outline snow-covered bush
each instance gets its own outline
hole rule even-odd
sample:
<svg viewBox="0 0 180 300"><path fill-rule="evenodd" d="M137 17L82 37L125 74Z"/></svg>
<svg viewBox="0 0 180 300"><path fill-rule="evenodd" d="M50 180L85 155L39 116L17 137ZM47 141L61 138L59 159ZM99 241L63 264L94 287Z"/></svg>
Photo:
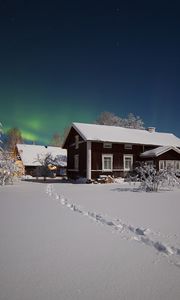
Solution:
<svg viewBox="0 0 180 300"><path fill-rule="evenodd" d="M0 185L11 184L13 184L14 178L17 170L16 169L15 161L13 160L8 152L3 149L2 144L1 136L2 132L2 125L0 122L0 144L1 142L0 149Z"/></svg>
<svg viewBox="0 0 180 300"><path fill-rule="evenodd" d="M176 186L180 186L180 182L179 178L176 177L175 172L170 169L166 169L162 171L157 171L154 166L146 164L147 163L142 163L141 165L135 168L133 175L129 175L129 180L130 182L139 181L140 183L139 189L142 190L149 192L152 191L157 191L162 188L166 188L170 189Z"/></svg>
<svg viewBox="0 0 180 300"><path fill-rule="evenodd" d="M13 184L17 170L15 163L15 162L6 151L1 151L0 156L0 185L11 184Z"/></svg>

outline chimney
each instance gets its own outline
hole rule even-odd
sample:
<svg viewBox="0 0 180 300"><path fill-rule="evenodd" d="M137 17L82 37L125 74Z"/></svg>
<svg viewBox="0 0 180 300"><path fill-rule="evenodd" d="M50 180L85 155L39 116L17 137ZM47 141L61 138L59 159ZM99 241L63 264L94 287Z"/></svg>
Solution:
<svg viewBox="0 0 180 300"><path fill-rule="evenodd" d="M154 127L148 127L147 130L148 132L153 133L154 133L156 128Z"/></svg>

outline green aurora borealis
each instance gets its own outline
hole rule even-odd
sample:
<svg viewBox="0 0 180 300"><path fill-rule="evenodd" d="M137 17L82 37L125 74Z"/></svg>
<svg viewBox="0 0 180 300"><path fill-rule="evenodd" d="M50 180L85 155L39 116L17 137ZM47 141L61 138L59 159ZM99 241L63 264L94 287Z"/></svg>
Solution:
<svg viewBox="0 0 180 300"><path fill-rule="evenodd" d="M88 109L88 105L82 105L76 101L69 99L60 98L55 100L46 97L37 93L39 98L37 98L36 94L28 95L16 94L16 98L12 95L7 98L0 93L0 98L5 100L1 106L1 123L2 123L4 132L13 127L17 127L21 130L22 136L24 139L35 142L48 144L50 141L54 133L58 133L63 134L64 129L71 125L72 121L89 122L95 122L96 114L92 109ZM30 92L28 90L27 94Z"/></svg>
<svg viewBox="0 0 180 300"><path fill-rule="evenodd" d="M130 112L141 117L146 127L151 126L156 127L157 131L171 132L180 137L180 124L179 120L180 102L180 1L125 1L105 0L101 1L67 0L33 0L29 1L17 0L5 0L0 2L0 35L1 39L0 54L0 121L5 132L10 128L15 127L20 129L24 138L34 142L48 144L54 133L61 133L73 122L93 123L102 111L108 111L125 118Z"/></svg>

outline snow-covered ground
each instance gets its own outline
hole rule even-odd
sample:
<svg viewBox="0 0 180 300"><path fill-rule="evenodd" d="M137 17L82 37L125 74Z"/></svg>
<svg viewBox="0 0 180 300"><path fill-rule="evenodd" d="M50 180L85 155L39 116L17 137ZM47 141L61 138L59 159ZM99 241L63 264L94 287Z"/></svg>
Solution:
<svg viewBox="0 0 180 300"><path fill-rule="evenodd" d="M121 184L88 185L84 184L56 183L51 184L30 182L21 182L11 186L0 187L0 300L41 300L64 300L120 300L142 300L180 300L180 220L179 216L180 206L180 190L166 191L155 193L137 192L133 185Z"/></svg>

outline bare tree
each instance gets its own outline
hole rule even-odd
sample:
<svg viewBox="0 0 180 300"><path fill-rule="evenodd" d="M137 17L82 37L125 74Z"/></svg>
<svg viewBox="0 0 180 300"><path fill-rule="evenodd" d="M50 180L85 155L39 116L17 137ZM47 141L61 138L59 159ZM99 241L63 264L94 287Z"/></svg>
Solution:
<svg viewBox="0 0 180 300"><path fill-rule="evenodd" d="M114 114L110 112L105 111L104 113L103 111L95 122L97 124L104 125L117 126L121 126L121 118L120 118Z"/></svg>
<svg viewBox="0 0 180 300"><path fill-rule="evenodd" d="M56 134L53 134L50 144L52 146L61 147L62 143L62 138L60 134L58 133L54 133Z"/></svg>
<svg viewBox="0 0 180 300"><path fill-rule="evenodd" d="M7 141L5 146L6 146L9 151L13 152L15 149L16 144L21 143L23 143L23 139L21 133L21 132L18 128L14 127L14 128L9 129L7 133Z"/></svg>
<svg viewBox="0 0 180 300"><path fill-rule="evenodd" d="M49 153L48 153L44 155L38 155L37 158L37 162L41 163L40 164L40 166L36 168L36 176L38 180L38 177L42 176L44 177L44 181L46 181L46 177L48 177L52 176L52 173L49 167L50 165L54 164L54 161L51 154Z"/></svg>
<svg viewBox="0 0 180 300"><path fill-rule="evenodd" d="M144 127L144 123L142 119L138 116L136 116L132 113L129 113L127 118L125 119L124 120L124 127L128 128L139 129L145 129Z"/></svg>
<svg viewBox="0 0 180 300"><path fill-rule="evenodd" d="M70 125L68 126L66 126L63 131L62 138L62 145L67 136L71 127Z"/></svg>
<svg viewBox="0 0 180 300"><path fill-rule="evenodd" d="M138 116L136 116L132 113L128 113L130 114L126 117L128 118L122 118L110 112L102 112L98 118L95 122L96 124L114 126L119 126L127 128L142 129L144 129L144 123L140 117Z"/></svg>

